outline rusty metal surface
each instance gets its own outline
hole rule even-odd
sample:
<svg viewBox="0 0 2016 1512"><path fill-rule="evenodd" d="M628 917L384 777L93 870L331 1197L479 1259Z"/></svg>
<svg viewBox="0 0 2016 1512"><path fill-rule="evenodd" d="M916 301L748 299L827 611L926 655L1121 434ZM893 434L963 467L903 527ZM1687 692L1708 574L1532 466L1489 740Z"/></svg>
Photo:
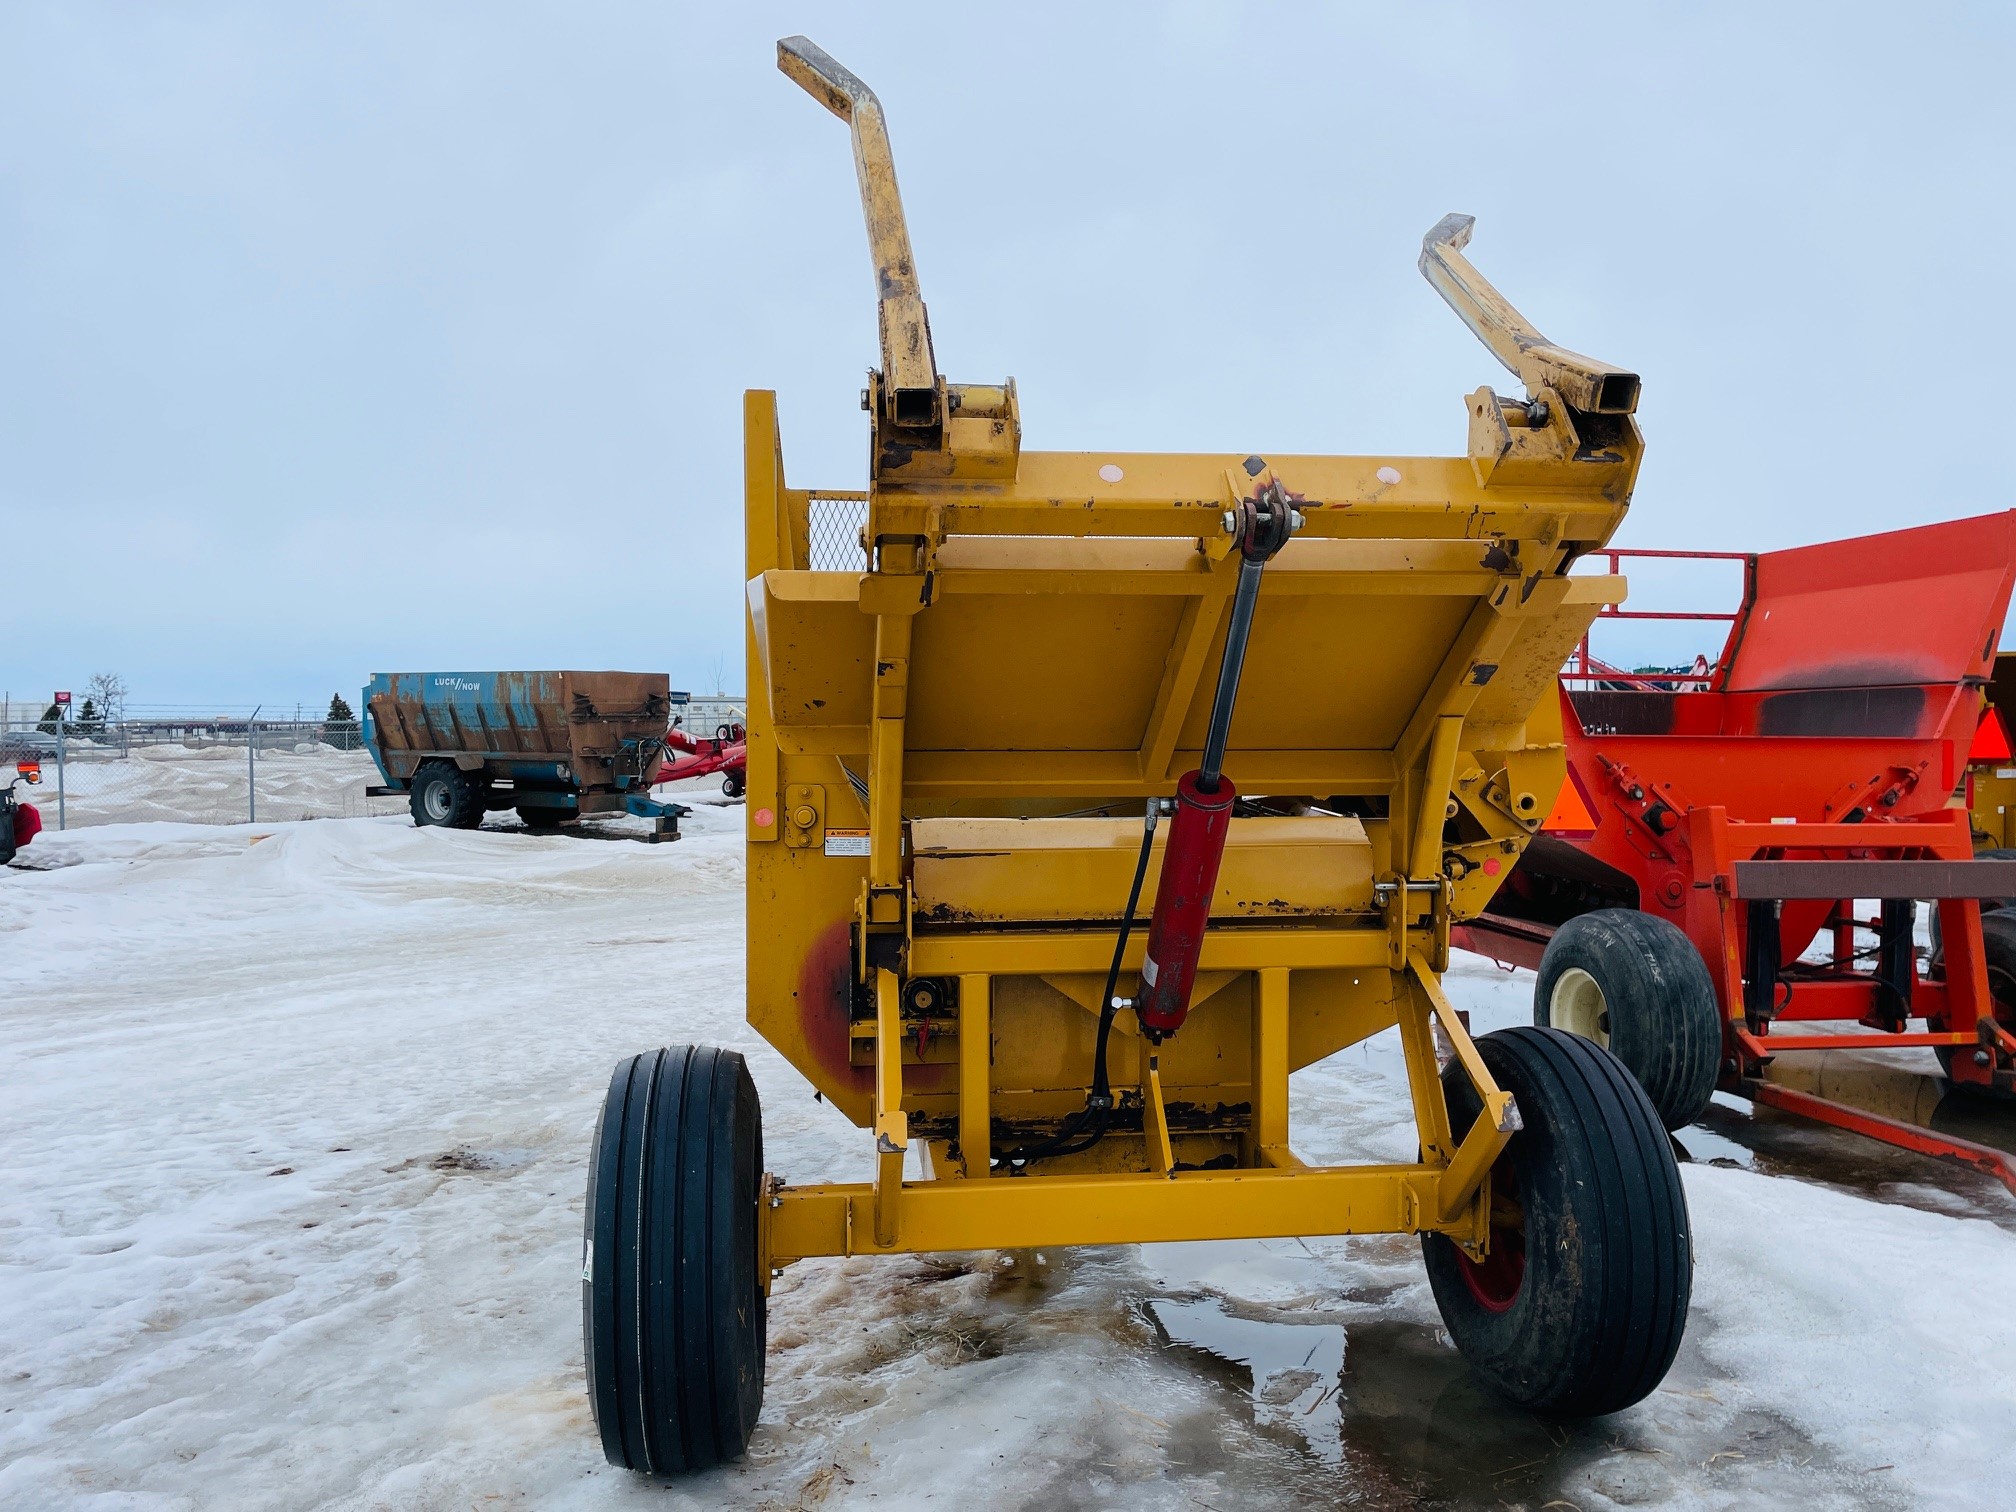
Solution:
<svg viewBox="0 0 2016 1512"><path fill-rule="evenodd" d="M516 671L508 672L379 674L365 692L370 741L390 780L408 780L423 759L446 757L509 767L530 764L567 765L584 786L613 779L627 742L663 741L671 712L669 674L608 671Z"/></svg>
<svg viewBox="0 0 2016 1512"><path fill-rule="evenodd" d="M2016 861L1970 860L1901 860L1864 858L1858 859L1774 860L1737 861L1734 865L1735 895L1740 898L1798 900L1987 898L2016 896Z"/></svg>

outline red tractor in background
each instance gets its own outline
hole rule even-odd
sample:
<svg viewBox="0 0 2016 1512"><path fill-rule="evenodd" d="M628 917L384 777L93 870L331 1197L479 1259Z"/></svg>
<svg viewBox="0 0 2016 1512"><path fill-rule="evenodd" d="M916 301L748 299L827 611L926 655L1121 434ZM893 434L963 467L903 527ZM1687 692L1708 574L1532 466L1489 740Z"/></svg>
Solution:
<svg viewBox="0 0 2016 1512"><path fill-rule="evenodd" d="M655 779L655 786L719 772L723 774L722 790L730 799L742 797L746 790L746 728L741 722L718 724L712 737L697 737L687 733L676 718L666 735L666 757Z"/></svg>
<svg viewBox="0 0 2016 1512"><path fill-rule="evenodd" d="M40 784L41 770L39 760L23 759L17 763L16 774L0 792L0 865L6 864L41 831L42 824L39 809L17 798L15 789L24 782L30 785Z"/></svg>
<svg viewBox="0 0 2016 1512"><path fill-rule="evenodd" d="M2016 1187L2010 1157L1794 1090L1771 1078L1771 1061L1794 1052L1932 1049L1952 1084L2006 1097L2016 1093L2016 910L1994 911L2016 893L2016 860L1977 855L1961 791L2016 574L2016 510L1810 547L1757 554L1602 550L1613 573L1622 557L1715 558L1743 563L1744 600L1733 614L1606 610L1601 618L1723 620L1730 630L1718 658L1674 672L1629 672L1592 660L1586 639L1559 682L1569 781L1487 911L1452 931L1454 944L1536 972L1535 1019L1604 1043L1634 1072L1671 1129L1698 1118L1716 1087L1900 1145L1985 1167ZM1935 926L1929 953L1915 945L1918 902L1929 901Z"/></svg>

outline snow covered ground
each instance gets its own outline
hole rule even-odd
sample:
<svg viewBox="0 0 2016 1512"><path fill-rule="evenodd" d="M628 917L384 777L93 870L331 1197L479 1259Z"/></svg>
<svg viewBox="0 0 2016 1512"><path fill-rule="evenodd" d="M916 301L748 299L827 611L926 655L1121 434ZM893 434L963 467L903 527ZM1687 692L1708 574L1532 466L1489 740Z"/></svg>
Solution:
<svg viewBox="0 0 2016 1512"><path fill-rule="evenodd" d="M1699 1267L1688 1343L1664 1390L1618 1418L1569 1428L1540 1422L1481 1393L1441 1335L1413 1242L1393 1237L806 1263L777 1282L764 1418L746 1462L691 1482L644 1482L603 1465L582 1391L577 1280L585 1140L617 1057L665 1041L715 1040L748 1053L764 1098L769 1165L792 1180L866 1178L868 1146L743 1024L741 811L702 791L684 843L652 847L623 838L417 829L391 818L260 826L116 825L44 835L0 884L0 1506L11 1508L1007 1508L1524 1507L1981 1506L2016 1482L2016 1205L1994 1184L1807 1127L1721 1107L1685 1141ZM1408 1159L1414 1142L1393 1047L1374 1042L1296 1076L1296 1143L1313 1158ZM1525 1018L1529 981L1465 958L1450 983L1479 1031Z"/></svg>

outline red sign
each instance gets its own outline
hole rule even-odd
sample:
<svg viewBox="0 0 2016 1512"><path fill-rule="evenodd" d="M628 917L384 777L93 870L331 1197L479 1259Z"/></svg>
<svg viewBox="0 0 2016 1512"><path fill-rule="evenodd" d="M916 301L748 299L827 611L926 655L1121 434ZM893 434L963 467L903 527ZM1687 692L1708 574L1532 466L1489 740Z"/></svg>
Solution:
<svg viewBox="0 0 2016 1512"><path fill-rule="evenodd" d="M54 702L60 706L66 706L72 703L72 694L68 691L57 691L54 695Z"/></svg>

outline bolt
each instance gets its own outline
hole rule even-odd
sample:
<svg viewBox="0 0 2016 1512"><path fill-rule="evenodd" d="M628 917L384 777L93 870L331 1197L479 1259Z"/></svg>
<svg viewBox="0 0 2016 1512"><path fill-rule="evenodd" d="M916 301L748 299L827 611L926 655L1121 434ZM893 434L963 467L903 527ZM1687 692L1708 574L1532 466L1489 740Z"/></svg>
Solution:
<svg viewBox="0 0 2016 1512"><path fill-rule="evenodd" d="M1988 1051L1984 1049L1974 1052L1973 1061L1977 1066L1986 1067L1991 1064L1992 1059Z"/></svg>
<svg viewBox="0 0 2016 1512"><path fill-rule="evenodd" d="M805 829L811 828L816 824L818 817L817 811L810 804L801 804L793 811L792 820L797 827Z"/></svg>
<svg viewBox="0 0 2016 1512"><path fill-rule="evenodd" d="M1238 522L1237 512L1233 510L1227 510L1222 515L1221 522L1224 532L1228 534L1236 534Z"/></svg>
<svg viewBox="0 0 2016 1512"><path fill-rule="evenodd" d="M1298 509L1290 509L1290 532L1298 532L1304 527L1305 521L1303 513Z"/></svg>

